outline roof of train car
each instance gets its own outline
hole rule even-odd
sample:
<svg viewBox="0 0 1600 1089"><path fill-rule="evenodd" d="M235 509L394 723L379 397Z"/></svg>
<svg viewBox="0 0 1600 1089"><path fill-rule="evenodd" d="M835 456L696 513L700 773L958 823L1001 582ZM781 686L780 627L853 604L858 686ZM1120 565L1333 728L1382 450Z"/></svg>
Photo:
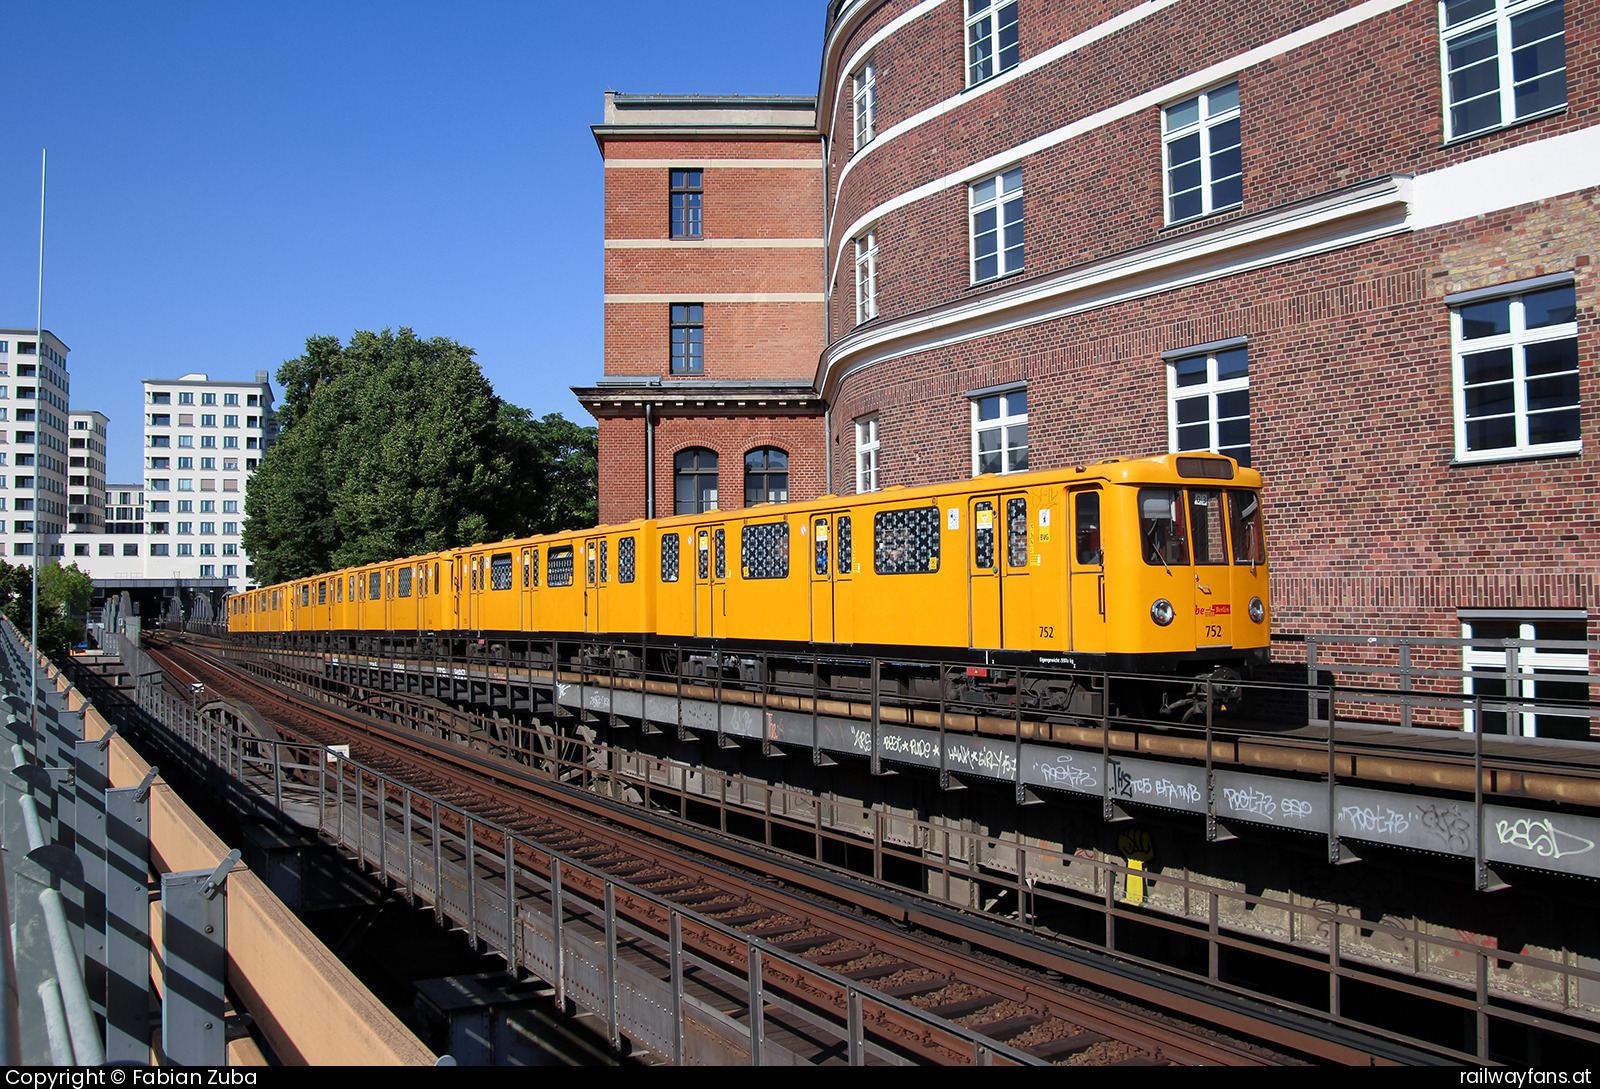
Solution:
<svg viewBox="0 0 1600 1089"><path fill-rule="evenodd" d="M844 505L876 504L889 500L927 500L958 492L1014 490L1036 486L1090 480L1131 484L1182 479L1255 488L1263 486L1259 471L1241 466L1232 458L1203 450L1121 459L1113 458L1090 463L1012 474L985 474L971 478L910 487L894 485L875 491L844 496L826 495L811 499L656 518L654 524L665 529L690 526L716 519L761 518L818 511L833 511ZM566 541L591 535L643 530L653 520L637 519L630 521L467 545L331 571L274 585L294 585L342 572L381 570L398 563L424 562L461 553ZM1234 466L1231 478L1183 476L1177 466L1178 459L1225 460Z"/></svg>

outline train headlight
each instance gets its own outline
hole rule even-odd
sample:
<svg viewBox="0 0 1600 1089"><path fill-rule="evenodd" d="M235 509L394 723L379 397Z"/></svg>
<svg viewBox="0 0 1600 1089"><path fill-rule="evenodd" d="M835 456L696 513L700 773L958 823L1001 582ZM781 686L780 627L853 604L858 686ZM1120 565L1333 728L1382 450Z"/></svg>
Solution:
<svg viewBox="0 0 1600 1089"><path fill-rule="evenodd" d="M1248 613L1251 620L1258 624L1262 622L1265 616L1265 607L1262 601L1259 597L1253 597L1249 603L1248 608Z"/></svg>
<svg viewBox="0 0 1600 1089"><path fill-rule="evenodd" d="M1171 624L1176 614L1173 605L1166 599L1159 599L1151 606L1151 618L1159 625L1164 627Z"/></svg>

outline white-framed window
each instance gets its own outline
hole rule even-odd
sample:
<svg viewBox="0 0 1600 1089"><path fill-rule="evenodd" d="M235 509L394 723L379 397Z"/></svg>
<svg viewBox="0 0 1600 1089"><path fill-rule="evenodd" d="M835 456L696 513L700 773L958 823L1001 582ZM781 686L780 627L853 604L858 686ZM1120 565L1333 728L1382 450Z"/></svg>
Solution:
<svg viewBox="0 0 1600 1089"><path fill-rule="evenodd" d="M1451 312L1456 460L1469 462L1524 456L1557 455L1581 451L1578 353L1575 286L1568 277L1559 276L1445 297Z"/></svg>
<svg viewBox="0 0 1600 1089"><path fill-rule="evenodd" d="M1563 0L1441 0L1440 15L1446 139L1458 139L1563 108L1567 102Z"/></svg>
<svg viewBox="0 0 1600 1089"><path fill-rule="evenodd" d="M1163 109L1164 182L1168 223L1174 223L1218 212L1242 204L1242 158L1238 83L1234 81Z"/></svg>
<svg viewBox="0 0 1600 1089"><path fill-rule="evenodd" d="M1245 343L1241 340L1199 346L1167 354L1167 378L1169 417L1169 449L1173 452L1204 450L1228 455L1244 466L1251 466L1248 355Z"/></svg>
<svg viewBox="0 0 1600 1089"><path fill-rule="evenodd" d="M878 490L879 420L875 415L855 420L856 493L864 493Z"/></svg>
<svg viewBox="0 0 1600 1089"><path fill-rule="evenodd" d="M1027 395L1024 387L1005 390L991 391L981 390L970 393L972 471L974 476L986 473L1010 473L1027 471L1028 465Z"/></svg>
<svg viewBox="0 0 1600 1089"><path fill-rule="evenodd" d="M877 293L877 267L878 247L875 229L855 240L856 258L856 322L859 324L878 316Z"/></svg>
<svg viewBox="0 0 1600 1089"><path fill-rule="evenodd" d="M1464 727L1469 733L1480 729L1486 734L1590 740L1590 719L1586 713L1564 714L1544 701L1572 701L1585 705L1589 699L1589 656L1586 648L1578 646L1518 646L1517 642L1583 643L1588 640L1586 613L1580 610L1459 610L1462 638L1473 641L1463 649L1464 693L1482 699L1481 720L1474 706L1464 711Z"/></svg>
<svg viewBox="0 0 1600 1089"><path fill-rule="evenodd" d="M1023 170L1019 167L971 185L969 192L971 282L977 283L1018 272L1024 267L1023 206Z"/></svg>
<svg viewBox="0 0 1600 1089"><path fill-rule="evenodd" d="M1017 0L966 0L965 30L967 85L972 86L1017 66L1020 58Z"/></svg>
<svg viewBox="0 0 1600 1089"><path fill-rule="evenodd" d="M858 150L873 140L876 133L876 109L875 64L869 60L852 75L852 86L854 149Z"/></svg>

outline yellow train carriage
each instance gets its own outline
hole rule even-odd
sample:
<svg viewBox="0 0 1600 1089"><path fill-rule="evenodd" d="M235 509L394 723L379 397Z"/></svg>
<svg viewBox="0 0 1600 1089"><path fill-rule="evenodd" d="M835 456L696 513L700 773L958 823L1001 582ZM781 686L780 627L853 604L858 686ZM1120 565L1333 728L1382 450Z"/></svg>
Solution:
<svg viewBox="0 0 1600 1089"><path fill-rule="evenodd" d="M367 566L265 590L265 624L230 614L237 631L468 632L491 637L605 635L670 643L777 648L807 646L926 648L928 654L980 662L1022 661L1194 672L1208 663L1259 659L1270 642L1268 581L1258 473L1219 455L1192 453L1074 467L724 512L719 511L506 541Z"/></svg>

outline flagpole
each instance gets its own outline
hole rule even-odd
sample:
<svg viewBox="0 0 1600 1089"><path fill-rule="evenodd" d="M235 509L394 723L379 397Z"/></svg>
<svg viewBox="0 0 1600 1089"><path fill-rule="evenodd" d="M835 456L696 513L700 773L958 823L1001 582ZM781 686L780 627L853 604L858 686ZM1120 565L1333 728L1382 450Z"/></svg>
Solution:
<svg viewBox="0 0 1600 1089"><path fill-rule="evenodd" d="M42 755L38 740L37 693L38 686L37 677L39 647L38 634L38 600L40 553L39 492L40 455L39 430L42 421L36 418L34 434L33 475L33 514L31 634L32 653L30 657L29 720L36 759ZM47 149L41 149L41 164L38 279L36 320L35 365L36 393L43 376L39 371L45 357L43 350L42 301L44 268L44 241Z"/></svg>

